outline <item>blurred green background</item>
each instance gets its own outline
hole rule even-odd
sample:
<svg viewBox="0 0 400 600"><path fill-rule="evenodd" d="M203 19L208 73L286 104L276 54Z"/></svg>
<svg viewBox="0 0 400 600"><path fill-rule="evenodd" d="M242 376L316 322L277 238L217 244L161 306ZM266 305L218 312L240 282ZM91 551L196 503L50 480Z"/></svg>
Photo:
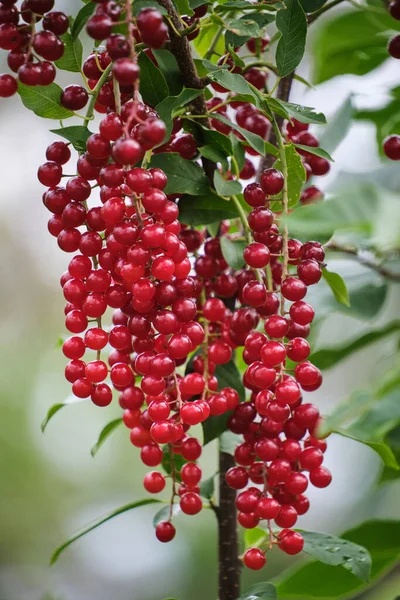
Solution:
<svg viewBox="0 0 400 600"><path fill-rule="evenodd" d="M41 201L42 188L36 179L37 166L43 160L46 146L54 139L40 119L23 108L18 97L2 101L0 116L0 198L0 261L2 277L0 296L1 381L0 412L0 600L133 600L159 600L170 595L182 600L212 600L215 596L217 556L214 515L207 510L195 518L178 516L178 533L171 545L158 544L150 521L157 509L147 506L112 520L68 549L55 566L49 569L49 559L55 547L80 527L109 510L130 501L145 497L141 484L145 471L125 429L119 429L93 460L89 451L104 424L121 414L117 403L103 410L84 402L64 408L51 422L43 436L39 426L50 405L65 400L71 392L63 377L64 359L56 341L63 332L63 298L58 281L68 262L46 230L47 215ZM339 533L371 517L400 519L399 484L395 481L376 486L382 466L379 457L368 447L339 436L332 435L325 464L333 471L333 485L328 489L310 491L311 509L298 523L304 529ZM352 74L337 77L308 90L296 82L291 100L322 110L330 118L351 92L358 108L371 109L388 100L391 84L398 82L398 70L393 61L387 61L364 78ZM355 354L328 372L321 388L312 398L327 414L354 389L371 385L393 364L396 347L396 337L391 336ZM381 169L375 142L375 126L370 122L356 121L335 153L335 165L323 185L326 190L340 182L365 180L377 169ZM317 347L339 343L398 318L399 287L375 279L371 289L385 289L379 298L383 306L367 321L331 310L318 330ZM393 600L400 591L400 572L395 570L362 597L369 600ZM263 573L244 575L244 589L251 581L271 579L294 561L274 551ZM350 277L370 272L348 260L332 260L330 268ZM392 165L379 172L382 182L398 193L398 167ZM216 447L211 443L200 460L206 475L216 471ZM58 2L56 7L72 13L79 2ZM311 78L312 58L306 61L301 74ZM58 80L61 85L72 80L63 73Z"/></svg>

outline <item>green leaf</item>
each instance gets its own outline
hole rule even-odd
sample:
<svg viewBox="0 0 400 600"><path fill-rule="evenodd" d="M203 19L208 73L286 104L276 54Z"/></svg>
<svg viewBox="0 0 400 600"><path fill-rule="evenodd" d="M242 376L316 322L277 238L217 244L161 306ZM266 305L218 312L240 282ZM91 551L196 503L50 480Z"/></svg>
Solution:
<svg viewBox="0 0 400 600"><path fill-rule="evenodd" d="M169 96L166 98L155 107L157 112L166 125L167 130L165 140L169 139L172 132L174 112L176 109L181 108L199 96L202 92L202 90L197 90L189 88L185 88L176 96Z"/></svg>
<svg viewBox="0 0 400 600"><path fill-rule="evenodd" d="M233 455L236 448L242 441L241 436L230 431L225 431L220 437L219 443L219 447L220 451Z"/></svg>
<svg viewBox="0 0 400 600"><path fill-rule="evenodd" d="M309 600L336 600L342 597L352 597L357 595L368 586L348 570L340 569L336 567L318 562L311 562L294 569L281 577L277 585L279 597L289 600L298 600L302 598ZM396 564L400 553L398 541L400 537L400 521L381 520L367 522L354 529L345 532L341 537L365 548L369 551L372 561L371 579L373 582L384 575L390 568Z"/></svg>
<svg viewBox="0 0 400 600"><path fill-rule="evenodd" d="M226 22L225 23L227 30L238 36L242 36L250 38L253 37L257 38L261 36L261 32L259 27L257 23L246 15L246 16L239 19L232 19Z"/></svg>
<svg viewBox="0 0 400 600"><path fill-rule="evenodd" d="M242 193L242 187L239 181L232 180L228 180L224 179L220 172L217 169L214 173L214 185L218 195L223 196L230 196Z"/></svg>
<svg viewBox="0 0 400 600"><path fill-rule="evenodd" d="M223 151L218 148L215 148L214 145L206 145L199 148L199 151L202 156L216 163L220 163L225 171L227 170L229 166L226 155Z"/></svg>
<svg viewBox="0 0 400 600"><path fill-rule="evenodd" d="M123 423L122 418L118 418L110 422L104 427L100 433L97 441L95 445L91 449L91 453L92 457L94 457L113 432Z"/></svg>
<svg viewBox="0 0 400 600"><path fill-rule="evenodd" d="M371 557L369 553L365 548L345 539L329 534L307 531L301 531L304 541L304 551L319 561L332 566L342 566L363 581L368 582L370 578L371 566Z"/></svg>
<svg viewBox="0 0 400 600"><path fill-rule="evenodd" d="M218 23L214 23L208 27L201 28L198 36L194 39L193 43L196 51L200 58L204 58L209 50L214 39L218 33L220 27ZM218 56L223 54L225 49L224 40L223 36L220 36L215 48L215 52L218 54L210 58L217 63Z"/></svg>
<svg viewBox="0 0 400 600"><path fill-rule="evenodd" d="M94 2L89 2L80 9L73 23L71 30L72 39L75 40L79 35L82 30L85 26L87 22L90 17L94 12L96 5Z"/></svg>
<svg viewBox="0 0 400 600"><path fill-rule="evenodd" d="M246 550L252 547L260 547L263 542L267 539L266 531L259 527L256 527L252 529L245 529L244 534L244 538L245 550Z"/></svg>
<svg viewBox="0 0 400 600"><path fill-rule="evenodd" d="M306 174L303 163L300 156L292 143L290 143L285 145L285 151L288 175L287 181L288 189L288 204L289 208L293 207L298 203L302 188L306 180ZM281 161L279 158L274 165L275 168L282 170L283 166Z"/></svg>
<svg viewBox="0 0 400 600"><path fill-rule="evenodd" d="M64 44L64 54L59 60L55 61L56 68L67 71L79 73L81 69L83 52L83 47L79 37L73 38L71 34L67 32L60 37Z"/></svg>
<svg viewBox="0 0 400 600"><path fill-rule="evenodd" d="M235 159L238 165L239 170L243 169L245 162L245 150L242 143L238 139L231 131L230 136L229 135L232 145L232 152Z"/></svg>
<svg viewBox="0 0 400 600"><path fill-rule="evenodd" d="M141 10L145 8L155 8L163 15L168 15L167 10L160 4L155 0L135 0L132 4L132 14L136 17Z"/></svg>
<svg viewBox="0 0 400 600"><path fill-rule="evenodd" d="M302 150L309 152L311 154L318 156L327 160L334 163L334 159L330 156L328 152L323 149L319 147L313 147L294 143L295 147Z"/></svg>
<svg viewBox="0 0 400 600"><path fill-rule="evenodd" d="M165 49L151 49L157 61L159 67L166 80L169 90L171 96L179 95L182 91L183 85L182 77L175 57L171 52Z"/></svg>
<svg viewBox="0 0 400 600"><path fill-rule="evenodd" d="M260 103L259 96L253 90L256 88L252 88L243 76L237 73L233 73L226 69L221 69L210 72L208 76L211 80L219 84L230 91L250 98L251 103L259 107L260 107Z"/></svg>
<svg viewBox="0 0 400 600"><path fill-rule="evenodd" d="M164 521L169 520L170 516L170 505L165 505L167 506L164 506L154 515L153 520L153 526L156 527L160 522ZM176 503L172 505L172 517L178 515L181 511L179 503Z"/></svg>
<svg viewBox="0 0 400 600"><path fill-rule="evenodd" d="M191 16L195 13L194 12L191 7L188 0L173 0L174 3L178 11L179 15L184 15Z"/></svg>
<svg viewBox="0 0 400 600"><path fill-rule="evenodd" d="M209 182L200 166L193 162L182 158L178 153L161 153L152 156L150 166L160 168L164 171L168 178L168 182L164 191L167 194L181 193L195 196L201 194L207 194L209 191Z"/></svg>
<svg viewBox="0 0 400 600"><path fill-rule="evenodd" d="M30 87L18 82L18 92L25 107L32 111L38 116L45 118L60 120L63 120L73 116L73 112L61 106L60 99L62 91L61 87L54 83L53 83L48 86L38 86Z"/></svg>
<svg viewBox="0 0 400 600"><path fill-rule="evenodd" d="M335 17L325 21L318 27L313 46L314 66L314 78L317 84L336 76L346 74L364 75L379 66L387 57L386 43L392 35L390 29L394 28L391 24L394 20L375 13L373 15L357 9L340 14Z"/></svg>
<svg viewBox="0 0 400 600"><path fill-rule="evenodd" d="M400 425L399 425L389 432L385 439L385 443L390 449L395 457L398 464L400 464ZM380 483L393 480L400 477L400 470L395 470L389 467L385 466L384 467L381 474Z"/></svg>
<svg viewBox="0 0 400 600"><path fill-rule="evenodd" d="M139 507L160 502L160 500L150 498L133 502L120 507L95 521L81 530L57 548L52 555L50 562L51 566L56 562L63 551L75 541L92 531L104 523L119 515Z"/></svg>
<svg viewBox="0 0 400 600"><path fill-rule="evenodd" d="M171 475L173 469L172 468L171 453L170 446L167 444L163 449L163 456L161 464L165 472L169 475ZM176 476L178 481L181 481L179 473L181 469L185 462L185 459L179 454L173 453L174 467L175 472L176 470Z"/></svg>
<svg viewBox="0 0 400 600"><path fill-rule="evenodd" d="M286 9L278 11L276 19L276 25L278 29L282 34L277 46L276 53L276 62L279 76L285 77L294 71L301 61L304 55L307 32L307 20L303 9L298 0L286 0Z"/></svg>
<svg viewBox="0 0 400 600"><path fill-rule="evenodd" d="M311 13L317 10L323 6L327 1L328 0L300 0L300 3L303 9L306 13Z"/></svg>
<svg viewBox="0 0 400 600"><path fill-rule="evenodd" d="M229 219L237 217L237 210L232 202L224 200L210 192L208 194L200 196L191 196L187 195L179 200L179 220L183 223L194 226L209 225L225 219Z"/></svg>
<svg viewBox="0 0 400 600"><path fill-rule="evenodd" d="M67 139L78 152L85 152L87 140L92 133L86 126L71 126L63 128L50 130L53 133Z"/></svg>
<svg viewBox="0 0 400 600"><path fill-rule="evenodd" d="M138 64L140 68L140 93L145 103L154 107L168 97L169 91L166 80L160 69L158 69L147 55L143 52L141 52L138 58Z"/></svg>
<svg viewBox="0 0 400 600"><path fill-rule="evenodd" d="M258 26L259 30L258 34L254 36L247 33L243 33L239 35L235 33L231 30L227 30L225 34L225 48L229 50L229 47L237 48L242 46L252 37L260 37L262 29L269 23L273 22L275 19L275 15L270 13L253 12L245 14L238 19L234 20L238 23L239 28L243 31L241 22L247 22L250 20ZM257 8L257 4L241 3L242 5L247 4L247 7L253 9ZM217 8L227 8L230 3L226 3L222 6ZM237 10L241 9L240 3L237 3ZM265 5L266 8L269 8Z"/></svg>
<svg viewBox="0 0 400 600"><path fill-rule="evenodd" d="M220 241L221 245L221 250L224 258L228 264L232 269L237 270L241 269L244 265L243 252L247 245L246 241L239 240L233 241L226 237L221 237Z"/></svg>
<svg viewBox="0 0 400 600"><path fill-rule="evenodd" d="M253 149L257 151L260 155L264 156L266 147L266 142L258 135L250 132L237 125L237 124L220 114L216 114L212 117L229 126L233 129L241 133L244 138ZM276 156L277 152L276 149L270 144L268 146L268 151ZM273 150L273 152L270 151Z"/></svg>
<svg viewBox="0 0 400 600"><path fill-rule="evenodd" d="M332 153L346 136L350 128L354 111L352 100L352 95L349 95L340 107L336 110L334 114L330 119L326 127L324 127L319 138L320 145L328 151Z"/></svg>
<svg viewBox="0 0 400 600"><path fill-rule="evenodd" d="M326 267L322 271L322 275L325 280L328 284L332 291L337 301L342 304L349 307L350 303L349 294L345 282L341 276L337 273L330 272Z"/></svg>
<svg viewBox="0 0 400 600"><path fill-rule="evenodd" d="M271 583L259 583L254 585L246 592L240 596L239 600L278 600L278 597L276 587Z"/></svg>
<svg viewBox="0 0 400 600"><path fill-rule="evenodd" d="M271 110L288 119L293 118L303 123L318 124L326 124L326 116L322 113L316 113L313 108L289 102L282 101L275 98L268 98L266 101Z"/></svg>
<svg viewBox="0 0 400 600"><path fill-rule="evenodd" d="M210 499L213 497L214 493L214 479L215 475L212 476L200 482L200 495L204 498Z"/></svg>
<svg viewBox="0 0 400 600"><path fill-rule="evenodd" d="M41 424L41 430L43 434L48 424L53 417L63 408L67 406L80 403L88 399L81 399L74 396L69 396L64 402L60 402L52 405L49 409L44 419Z"/></svg>
<svg viewBox="0 0 400 600"><path fill-rule="evenodd" d="M331 368L352 354L391 335L400 330L400 322L394 321L378 330L372 331L358 337L353 340L342 345L330 348L323 348L312 354L310 360L319 368L325 370Z"/></svg>

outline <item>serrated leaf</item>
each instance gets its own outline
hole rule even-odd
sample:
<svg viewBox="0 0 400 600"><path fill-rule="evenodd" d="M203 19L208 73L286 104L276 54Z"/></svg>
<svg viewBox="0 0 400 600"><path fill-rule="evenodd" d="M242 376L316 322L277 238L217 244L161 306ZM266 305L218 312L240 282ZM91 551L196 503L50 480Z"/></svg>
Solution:
<svg viewBox="0 0 400 600"><path fill-rule="evenodd" d="M179 222L194 226L207 225L226 219L237 218L237 210L232 202L224 200L211 192L201 196L191 196L187 195L179 200Z"/></svg>
<svg viewBox="0 0 400 600"><path fill-rule="evenodd" d="M140 85L139 90L145 103L153 107L154 107L168 97L169 91L167 83L165 78L161 71L157 68L148 56L143 52L141 52L138 58L138 64L140 68Z"/></svg>
<svg viewBox="0 0 400 600"><path fill-rule="evenodd" d="M298 203L302 188L306 180L306 174L303 163L300 156L292 143L290 143L285 145L285 152L288 176L287 178L288 198L288 207L293 208ZM281 161L279 158L273 166L277 169L282 170L283 166Z"/></svg>
<svg viewBox="0 0 400 600"><path fill-rule="evenodd" d="M304 55L307 33L307 20L303 9L298 0L286 0L286 9L278 11L276 19L276 26L281 33L281 37L278 43L276 51L276 62L279 76L285 77L292 73L300 63Z"/></svg>
<svg viewBox="0 0 400 600"><path fill-rule="evenodd" d="M82 529L57 548L52 555L50 562L51 566L56 562L63 551L74 542L95 529L104 523L119 515L139 507L160 502L160 500L149 498L127 504L105 515Z"/></svg>
<svg viewBox="0 0 400 600"><path fill-rule="evenodd" d="M207 194L209 191L209 182L202 169L194 162L184 159L177 153L161 153L152 156L150 164L150 167L157 167L162 169L167 176L168 182L164 191L167 194L181 193L195 196L201 194Z"/></svg>
<svg viewBox="0 0 400 600"><path fill-rule="evenodd" d="M85 26L88 20L95 10L96 6L95 2L89 2L80 9L73 23L71 30L71 34L73 41L77 38L82 30Z"/></svg>
<svg viewBox="0 0 400 600"><path fill-rule="evenodd" d="M18 84L18 92L25 107L32 111L38 116L51 119L62 120L72 117L74 113L61 105L60 99L62 91L61 87L54 83L53 83L48 86L33 86L35 87L26 86L20 82Z"/></svg>
<svg viewBox="0 0 400 600"><path fill-rule="evenodd" d="M87 127L78 125L58 129L50 130L53 133L67 139L78 152L85 152L87 140L92 134Z"/></svg>
<svg viewBox="0 0 400 600"><path fill-rule="evenodd" d="M278 600L278 597L276 587L271 583L258 583L253 586L246 592L240 596L239 600Z"/></svg>
<svg viewBox="0 0 400 600"><path fill-rule="evenodd" d="M354 597L367 587L367 584L359 579L349 571L322 563L313 561L287 573L280 577L277 586L279 597L291 600L298 600L303 597L309 600L334 600L344 597ZM398 541L400 537L400 521L378 520L366 522L354 529L345 532L341 537L365 548L369 551L372 560L371 581L375 581L397 563L400 552Z"/></svg>
<svg viewBox="0 0 400 600"><path fill-rule="evenodd" d="M110 422L104 427L100 433L97 441L95 445L91 449L91 454L93 458L111 435L123 422L121 417Z"/></svg>
<svg viewBox="0 0 400 600"><path fill-rule="evenodd" d="M229 50L229 47L237 48L242 46L252 37L260 37L262 29L269 23L273 22L275 19L275 14L271 13L252 12L245 14L235 21L239 22L239 29L243 30L240 21L247 21L250 19L253 23L255 22L259 29L258 35L254 36L247 33L237 34L230 30L227 30L225 34L225 48ZM241 3L243 4L247 4L247 8L255 9L264 7L261 5L247 3ZM218 7L218 9L226 9L230 3L226 3L223 5ZM234 10L241 10L240 3L237 3L238 7ZM263 6L268 9L267 5Z"/></svg>
<svg viewBox="0 0 400 600"><path fill-rule="evenodd" d="M267 538L266 531L259 527L256 527L251 529L245 529L244 534L244 538L245 550L246 550L252 547L259 547Z"/></svg>
<svg viewBox="0 0 400 600"><path fill-rule="evenodd" d="M181 511L179 503L176 503L172 505L172 516L171 512L170 505L163 506L153 517L153 526L156 527L160 522L169 520L171 516L173 517L179 514Z"/></svg>
<svg viewBox="0 0 400 600"><path fill-rule="evenodd" d="M69 396L65 401L53 404L49 409L44 419L41 424L41 430L43 434L48 424L53 417L63 408L70 405L77 404L82 402L87 401L87 398L83 399L73 396Z"/></svg>
<svg viewBox="0 0 400 600"><path fill-rule="evenodd" d="M183 80L175 57L169 50L163 49L151 49L157 61L159 67L166 80L169 90L171 96L179 95L181 93L183 86Z"/></svg>
<svg viewBox="0 0 400 600"><path fill-rule="evenodd" d="M304 551L311 556L319 561L332 566L342 566L363 581L368 582L370 578L371 566L371 557L368 551L364 547L339 537L324 533L305 531L301 531L304 541Z"/></svg>
<svg viewBox="0 0 400 600"><path fill-rule="evenodd" d="M342 304L349 307L350 303L349 294L347 289L346 284L342 277L337 273L330 272L326 267L322 271L322 275L324 279L328 284L332 291L337 301Z"/></svg>
<svg viewBox="0 0 400 600"><path fill-rule="evenodd" d="M183 107L199 96L203 91L189 88L185 88L176 96L169 96L156 106L155 108L161 119L165 123L167 130L165 138L165 141L169 139L172 132L174 111L179 108Z"/></svg>
<svg viewBox="0 0 400 600"><path fill-rule="evenodd" d="M330 156L328 152L323 149L319 147L313 147L294 143L295 147L302 150L306 151L311 154L318 156L327 160L334 163L334 159Z"/></svg>
<svg viewBox="0 0 400 600"><path fill-rule="evenodd" d="M315 112L314 108L289 102L282 101L275 98L268 98L266 101L271 110L272 110L284 118L294 118L303 123L318 124L326 124L326 118L324 114Z"/></svg>
<svg viewBox="0 0 400 600"><path fill-rule="evenodd" d="M60 37L64 44L64 54L59 60L55 61L56 68L67 71L79 73L81 69L83 52L83 45L78 37L73 38L71 33L67 32Z"/></svg>
<svg viewBox="0 0 400 600"><path fill-rule="evenodd" d="M214 185L218 195L223 196L230 196L240 194L242 191L242 187L239 181L231 180L224 179L220 172L217 169L214 173Z"/></svg>
<svg viewBox="0 0 400 600"><path fill-rule="evenodd" d="M237 270L241 269L244 265L243 252L247 245L246 241L242 240L232 240L226 237L221 237L220 240L221 246L221 250L224 258L228 264L232 269Z"/></svg>
<svg viewBox="0 0 400 600"><path fill-rule="evenodd" d="M214 479L215 475L212 476L202 481L201 481L199 485L200 485L200 494L203 498L210 499L213 497L214 493Z"/></svg>

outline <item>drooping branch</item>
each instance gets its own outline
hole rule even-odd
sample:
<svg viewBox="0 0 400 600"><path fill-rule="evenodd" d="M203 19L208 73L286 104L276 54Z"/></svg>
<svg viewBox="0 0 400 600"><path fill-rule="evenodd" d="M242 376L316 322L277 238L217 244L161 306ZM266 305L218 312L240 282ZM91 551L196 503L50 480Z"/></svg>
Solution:
<svg viewBox="0 0 400 600"><path fill-rule="evenodd" d="M385 278L391 281L399 283L400 281L400 273L398 272L392 271L383 265L368 259L362 256L359 252L357 248L349 246L342 246L333 242L331 242L326 245L327 250L349 255L356 260L362 265L376 272Z"/></svg>

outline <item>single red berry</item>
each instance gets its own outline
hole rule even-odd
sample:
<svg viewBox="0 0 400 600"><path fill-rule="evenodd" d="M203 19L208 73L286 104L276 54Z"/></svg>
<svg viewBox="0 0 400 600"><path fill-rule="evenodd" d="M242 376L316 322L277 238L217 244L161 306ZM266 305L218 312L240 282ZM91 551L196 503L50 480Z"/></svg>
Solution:
<svg viewBox="0 0 400 600"><path fill-rule="evenodd" d="M174 525L169 521L163 521L158 523L155 531L157 539L161 542L165 543L171 541L175 537L176 531Z"/></svg>
<svg viewBox="0 0 400 600"><path fill-rule="evenodd" d="M264 553L260 549L256 548L251 548L245 552L244 557L244 564L249 568L253 570L260 570L264 566L266 562L266 558Z"/></svg>
<svg viewBox="0 0 400 600"><path fill-rule="evenodd" d="M263 190L266 194L270 195L274 195L278 194L282 191L284 183L284 177L281 171L271 168L263 171L261 175L260 183Z"/></svg>

